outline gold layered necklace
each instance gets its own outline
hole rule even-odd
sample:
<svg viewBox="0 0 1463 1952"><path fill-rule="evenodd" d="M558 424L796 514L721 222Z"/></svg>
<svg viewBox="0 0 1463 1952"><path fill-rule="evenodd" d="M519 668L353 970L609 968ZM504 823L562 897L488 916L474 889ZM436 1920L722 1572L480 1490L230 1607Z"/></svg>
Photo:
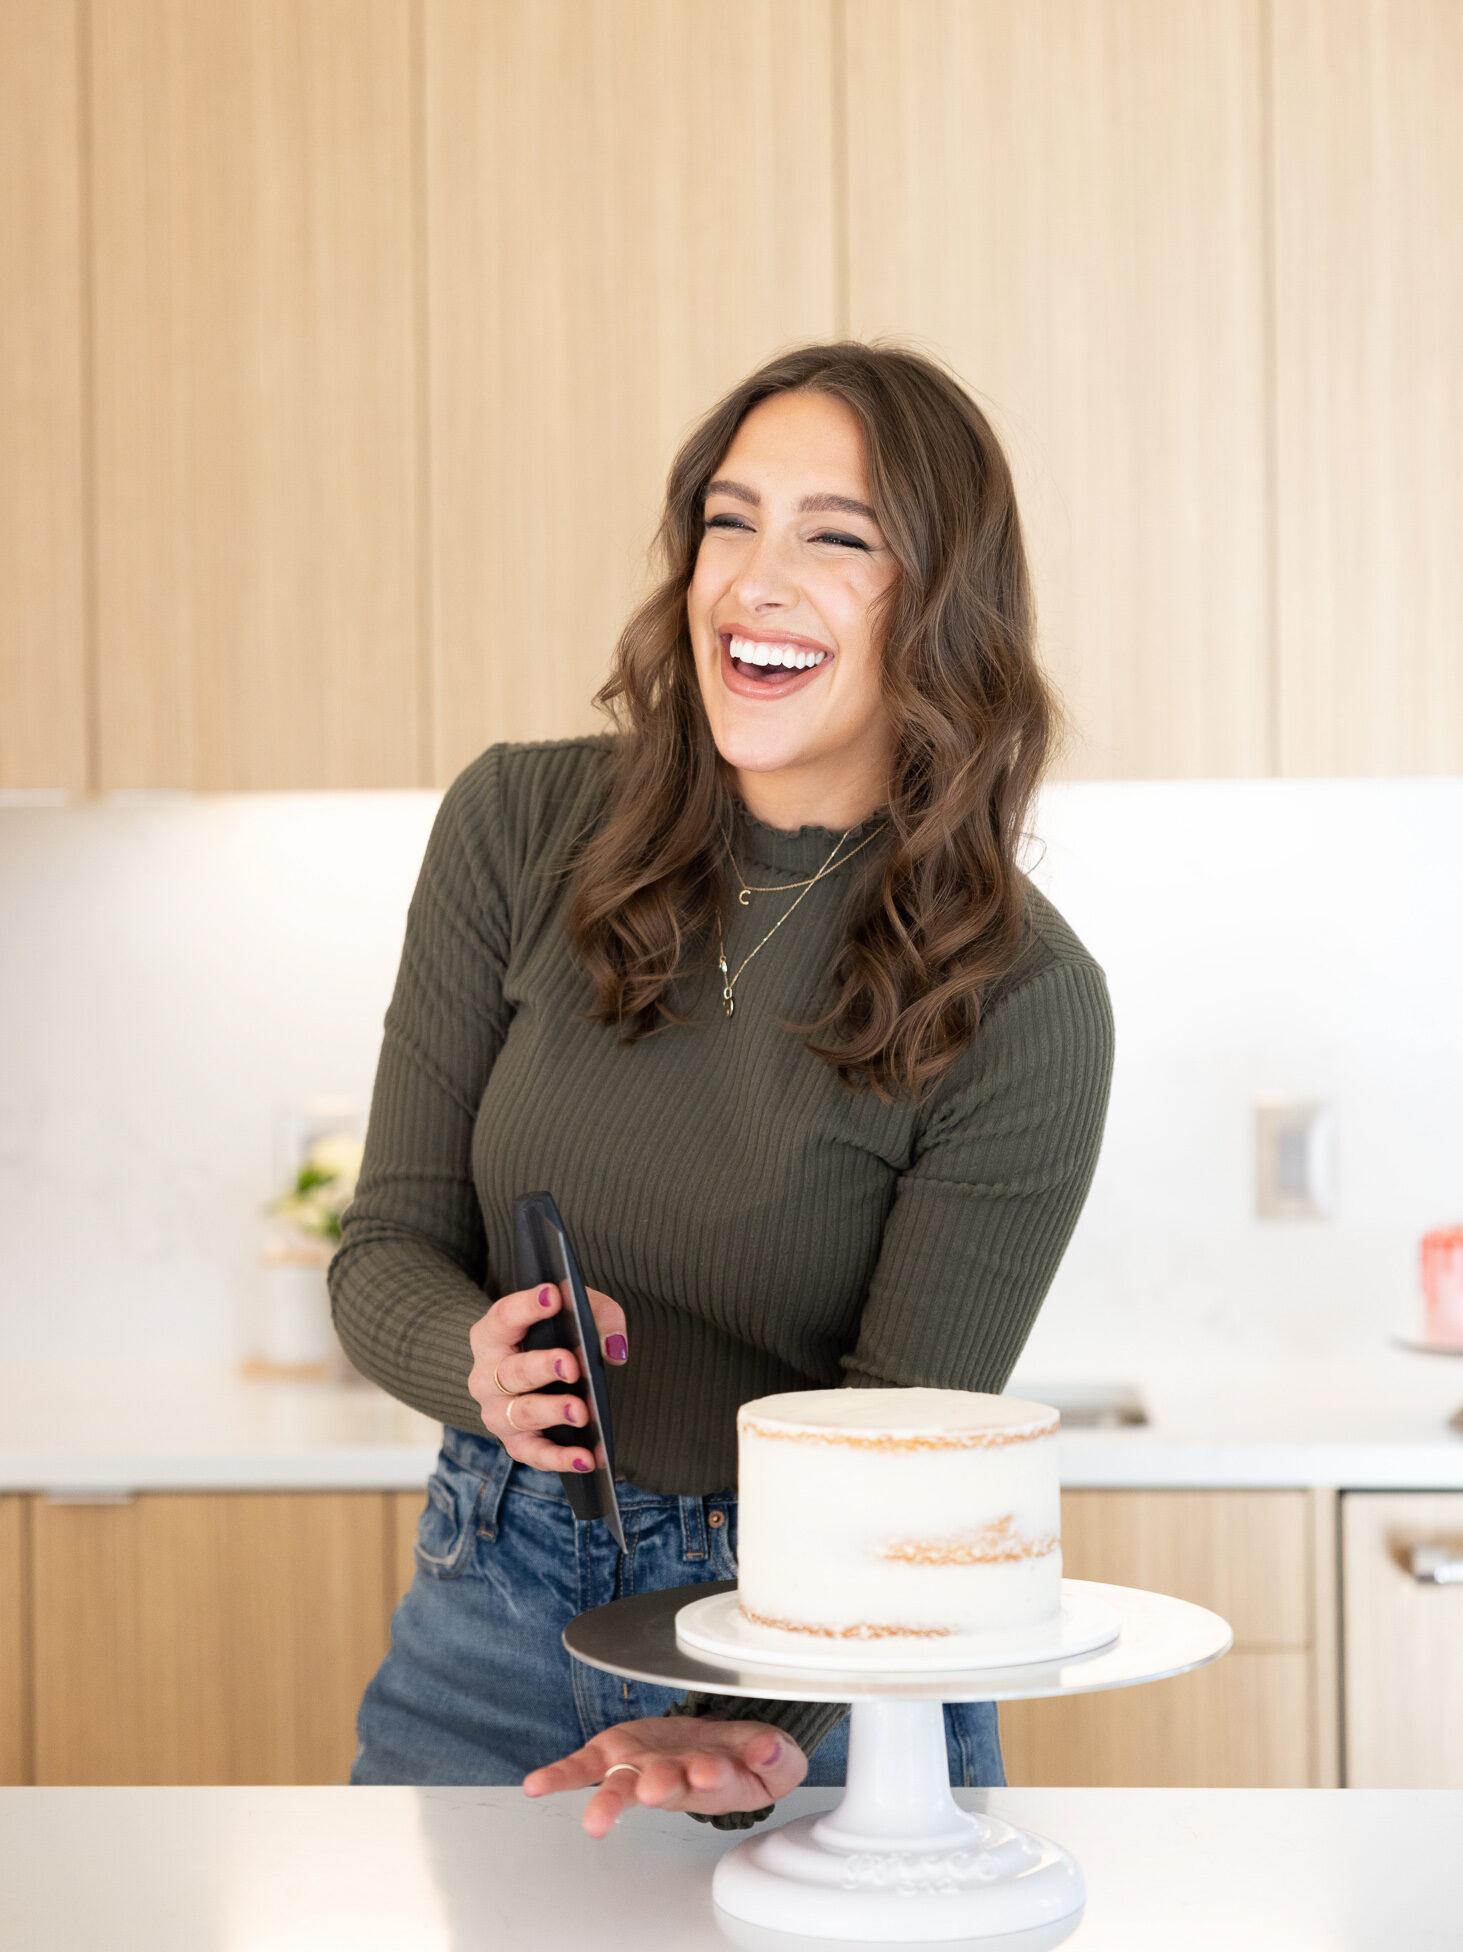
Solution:
<svg viewBox="0 0 1463 1952"><path fill-rule="evenodd" d="M743 960L734 974L729 972L720 915L717 919L719 952L718 967L723 980L722 1005L725 1016L731 1019L735 1008L734 987L749 964L795 910L813 886L837 868L843 866L883 831L883 823L840 860L840 851L854 829L851 825L838 839L828 857L813 876L800 883L755 886L739 881L738 903L743 906L749 906L748 896L755 893L788 892L798 888L796 898Z"/></svg>

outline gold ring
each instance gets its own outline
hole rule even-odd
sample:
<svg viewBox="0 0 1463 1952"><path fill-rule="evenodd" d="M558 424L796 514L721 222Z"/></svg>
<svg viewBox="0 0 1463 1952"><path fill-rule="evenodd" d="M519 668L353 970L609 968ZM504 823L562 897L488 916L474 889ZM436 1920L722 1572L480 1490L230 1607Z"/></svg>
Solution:
<svg viewBox="0 0 1463 1952"><path fill-rule="evenodd" d="M519 1427L515 1424L512 1415L512 1403L516 1400L516 1396L510 1395L510 1400L507 1406L505 1413L509 1426L518 1432Z"/></svg>
<svg viewBox="0 0 1463 1952"><path fill-rule="evenodd" d="M610 1776L617 1772L626 1771L632 1773L638 1778L642 1773L641 1769L635 1765L627 1763L620 1763L614 1765L604 1773L603 1783L607 1784Z"/></svg>
<svg viewBox="0 0 1463 1952"><path fill-rule="evenodd" d="M499 1393L505 1396L511 1396L517 1393L507 1390L501 1383L498 1373L502 1360L507 1360L505 1355L494 1368L492 1380Z"/></svg>

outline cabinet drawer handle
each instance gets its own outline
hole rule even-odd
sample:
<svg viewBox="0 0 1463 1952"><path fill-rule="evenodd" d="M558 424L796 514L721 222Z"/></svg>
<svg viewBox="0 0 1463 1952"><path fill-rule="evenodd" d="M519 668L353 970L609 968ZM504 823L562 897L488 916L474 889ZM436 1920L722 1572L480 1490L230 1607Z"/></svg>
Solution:
<svg viewBox="0 0 1463 1952"><path fill-rule="evenodd" d="M1413 1546L1410 1557L1410 1565L1414 1578L1421 1583L1446 1584L1463 1584L1463 1552L1436 1543Z"/></svg>

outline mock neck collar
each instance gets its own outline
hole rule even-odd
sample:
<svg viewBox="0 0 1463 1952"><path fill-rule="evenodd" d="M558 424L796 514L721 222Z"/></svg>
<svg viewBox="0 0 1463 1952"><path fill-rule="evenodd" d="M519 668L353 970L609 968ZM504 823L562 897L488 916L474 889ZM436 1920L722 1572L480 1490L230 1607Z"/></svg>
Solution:
<svg viewBox="0 0 1463 1952"><path fill-rule="evenodd" d="M737 863L744 868L754 863L759 867L789 874L812 875L823 865L839 840L841 832L814 825L804 825L791 832L774 827L752 815L738 799L736 806L734 853ZM887 816L881 808L848 830L843 852L843 857L881 825Z"/></svg>

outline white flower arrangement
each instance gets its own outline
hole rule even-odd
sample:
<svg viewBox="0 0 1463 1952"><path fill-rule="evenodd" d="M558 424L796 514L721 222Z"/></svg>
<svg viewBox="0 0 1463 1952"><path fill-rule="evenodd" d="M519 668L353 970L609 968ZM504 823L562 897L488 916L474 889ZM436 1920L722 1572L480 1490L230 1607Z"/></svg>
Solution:
<svg viewBox="0 0 1463 1952"><path fill-rule="evenodd" d="M267 1211L288 1221L297 1231L317 1239L339 1242L341 1235L341 1216L354 1196L363 1153L363 1141L346 1133L324 1134L312 1144L298 1168L292 1185L268 1204Z"/></svg>

